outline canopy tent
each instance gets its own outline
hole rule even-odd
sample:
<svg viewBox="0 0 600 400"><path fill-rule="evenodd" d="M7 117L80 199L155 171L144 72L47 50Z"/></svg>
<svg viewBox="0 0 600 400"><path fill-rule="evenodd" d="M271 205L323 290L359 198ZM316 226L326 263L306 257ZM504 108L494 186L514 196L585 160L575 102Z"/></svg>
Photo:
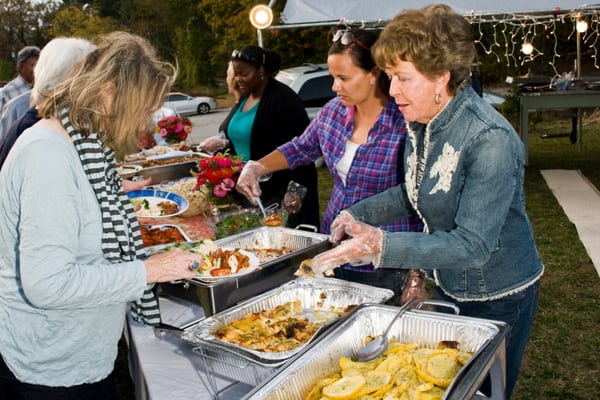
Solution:
<svg viewBox="0 0 600 400"><path fill-rule="evenodd" d="M585 46L595 69L600 69L600 2L584 3L580 0L536 0L528 2L521 0L440 0L462 15L478 28L476 43L488 54L493 53L500 63L502 58L507 64L524 65L543 55L535 46L546 37L551 36L556 44L559 40L556 36L555 24L568 23L572 25L572 34L577 40L577 63L576 72L579 77L581 57L580 44ZM370 28L381 28L398 13L405 9L419 7L437 1L420 2L400 0L283 0L285 4L279 18L279 25L272 25L268 29L280 29L340 25ZM557 76L556 63L561 57L555 45L549 62ZM486 23L490 23L493 34L485 33L483 27ZM502 36L506 36L504 47L500 46L496 38ZM580 31L579 21L585 22L585 29ZM268 7L272 7L278 0L270 0ZM260 30L258 29L260 43Z"/></svg>
<svg viewBox="0 0 600 400"><path fill-rule="evenodd" d="M281 25L270 26L270 29L277 29L297 27L319 26L343 24L359 24L372 26L383 25L403 9L419 7L425 3L403 0L369 0L365 1L339 0L286 0L285 5L280 17ZM457 12L467 17L480 18L492 18L498 15L507 15L524 16L530 14L562 15L566 14L583 13L592 9L600 9L600 3L589 4L583 3L579 0L538 0L527 2L520 0L485 0L445 0L444 3L450 6Z"/></svg>

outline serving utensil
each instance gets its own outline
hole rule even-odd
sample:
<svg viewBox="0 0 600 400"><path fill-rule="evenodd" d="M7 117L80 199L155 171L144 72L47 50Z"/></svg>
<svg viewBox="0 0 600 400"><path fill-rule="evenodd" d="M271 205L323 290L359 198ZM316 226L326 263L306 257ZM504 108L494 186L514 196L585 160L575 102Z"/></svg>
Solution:
<svg viewBox="0 0 600 400"><path fill-rule="evenodd" d="M260 196L258 196L254 198L262 214L263 218L267 218L267 213L264 207L260 198ZM272 173L268 173L258 177L258 182L263 182L267 181L272 177Z"/></svg>
<svg viewBox="0 0 600 400"><path fill-rule="evenodd" d="M364 362L372 360L378 357L385 352L389 344L388 335L391 328L395 321L408 310L415 301L416 300L411 298L403 305L402 305L397 313L388 325L382 335L374 339L358 350L355 360Z"/></svg>

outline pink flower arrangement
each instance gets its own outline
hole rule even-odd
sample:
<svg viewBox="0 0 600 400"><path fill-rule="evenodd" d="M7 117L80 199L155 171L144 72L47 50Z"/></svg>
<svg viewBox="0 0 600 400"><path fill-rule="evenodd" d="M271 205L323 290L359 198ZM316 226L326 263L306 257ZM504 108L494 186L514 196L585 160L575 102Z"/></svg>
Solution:
<svg viewBox="0 0 600 400"><path fill-rule="evenodd" d="M167 116L159 120L157 124L156 131L160 136L164 138L166 142L171 144L185 141L192 130L191 120L187 117L171 116Z"/></svg>
<svg viewBox="0 0 600 400"><path fill-rule="evenodd" d="M232 190L235 188L235 181L242 169L244 164L238 156L232 156L227 153L218 153L211 157L200 160L198 164L198 173L196 175L197 180L196 189L206 191L214 204L219 205L231 204L234 202Z"/></svg>

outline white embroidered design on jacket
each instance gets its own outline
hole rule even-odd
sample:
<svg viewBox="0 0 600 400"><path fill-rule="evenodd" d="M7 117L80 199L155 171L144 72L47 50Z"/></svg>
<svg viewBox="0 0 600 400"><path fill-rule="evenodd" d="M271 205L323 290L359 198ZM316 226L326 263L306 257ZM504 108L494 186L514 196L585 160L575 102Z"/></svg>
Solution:
<svg viewBox="0 0 600 400"><path fill-rule="evenodd" d="M452 176L456 169L459 160L460 152L456 150L449 144L445 142L442 152L432 167L429 175L432 180L439 176L438 181L429 193L431 195L436 193L441 190L447 193L450 189L452 180Z"/></svg>

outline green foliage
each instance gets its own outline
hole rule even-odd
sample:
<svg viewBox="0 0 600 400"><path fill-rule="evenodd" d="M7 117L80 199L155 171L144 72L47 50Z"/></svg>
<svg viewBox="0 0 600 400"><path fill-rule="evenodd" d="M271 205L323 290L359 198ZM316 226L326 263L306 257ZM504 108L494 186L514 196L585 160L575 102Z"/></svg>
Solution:
<svg viewBox="0 0 600 400"><path fill-rule="evenodd" d="M506 93L504 102L500 106L500 111L513 125L518 127L519 119L519 114L520 104L518 88L513 84Z"/></svg>
<svg viewBox="0 0 600 400"><path fill-rule="evenodd" d="M57 12L52 24L47 31L50 37L69 36L91 39L98 34L108 33L117 30L126 30L118 21L111 17L100 17L92 8L85 11L80 7L73 5L63 7L63 8Z"/></svg>
<svg viewBox="0 0 600 400"><path fill-rule="evenodd" d="M2 60L0 60L0 81L9 81L13 79L16 75L16 70L14 66L14 65L8 63Z"/></svg>

